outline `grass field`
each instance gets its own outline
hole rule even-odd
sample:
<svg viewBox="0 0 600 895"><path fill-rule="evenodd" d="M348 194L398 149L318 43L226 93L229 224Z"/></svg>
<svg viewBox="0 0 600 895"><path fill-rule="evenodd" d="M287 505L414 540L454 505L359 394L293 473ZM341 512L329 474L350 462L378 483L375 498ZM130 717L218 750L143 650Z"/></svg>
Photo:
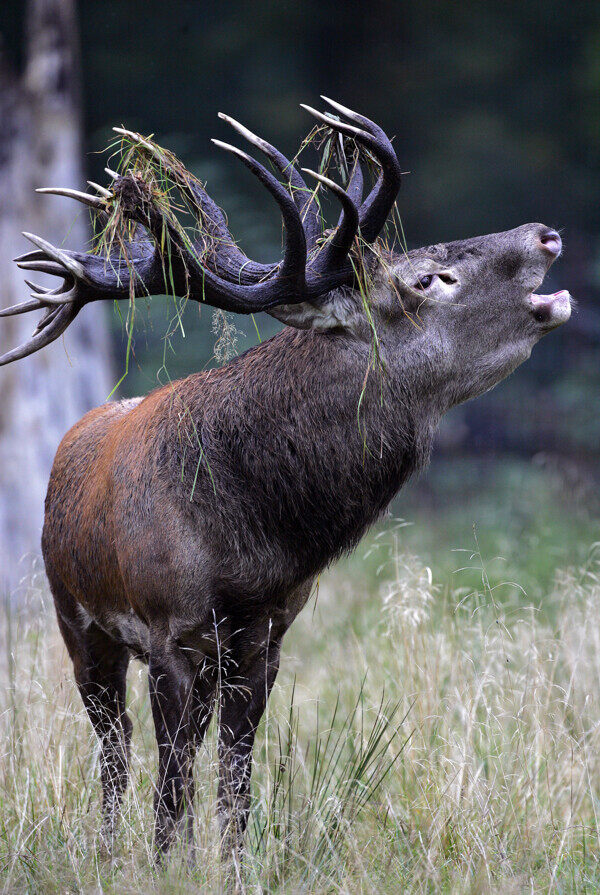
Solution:
<svg viewBox="0 0 600 895"><path fill-rule="evenodd" d="M410 491L395 509L411 521L410 527L390 520L362 544L356 554L322 576L317 592L287 635L280 675L257 743L244 885L247 892L384 893L411 892L594 892L600 889L600 550L596 517L575 493L573 483L547 469L495 464L493 481L466 483L461 471L432 482L433 503L423 489ZM109 861L97 842L99 789L96 744L81 706L41 576L22 612L6 610L0 666L0 890L6 892L219 892L222 887L215 819L216 748L212 731L197 763L197 863L192 871L177 853L163 874L151 870L152 797L156 758L144 667L131 666L129 704L134 723L132 775L115 857Z"/></svg>

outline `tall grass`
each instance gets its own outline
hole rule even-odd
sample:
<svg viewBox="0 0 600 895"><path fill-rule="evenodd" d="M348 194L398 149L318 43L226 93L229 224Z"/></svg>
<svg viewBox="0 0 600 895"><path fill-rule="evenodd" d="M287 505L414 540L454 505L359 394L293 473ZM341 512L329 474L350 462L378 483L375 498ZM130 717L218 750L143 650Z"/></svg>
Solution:
<svg viewBox="0 0 600 895"><path fill-rule="evenodd" d="M539 613L527 603L516 584L490 585L485 562L477 550L465 556L457 588L443 591L417 557L403 553L397 534L374 541L381 556L380 575L370 583L343 566L322 577L316 598L304 611L288 635L279 678L257 741L244 883L247 892L595 892L600 885L600 754L600 581L597 546L584 567L559 572L545 600L555 611ZM41 579L22 612L5 609L1 658L0 887L4 892L219 892L224 884L218 859L218 833L215 822L216 752L213 731L197 760L196 866L192 871L177 851L165 872L156 875L151 866L152 797L156 758L144 667L132 664L128 707L135 723L131 778L114 858L104 855L98 837L99 788L96 744L76 690Z"/></svg>

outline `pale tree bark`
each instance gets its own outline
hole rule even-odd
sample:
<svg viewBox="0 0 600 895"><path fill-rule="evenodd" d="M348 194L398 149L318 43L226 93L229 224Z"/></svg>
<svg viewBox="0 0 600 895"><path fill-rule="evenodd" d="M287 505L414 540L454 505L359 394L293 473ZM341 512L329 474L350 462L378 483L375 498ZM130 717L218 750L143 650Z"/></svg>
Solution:
<svg viewBox="0 0 600 895"><path fill-rule="evenodd" d="M27 7L25 70L19 77L11 71L5 57L0 60L0 305L7 306L29 298L24 276L11 259L33 248L21 235L22 230L31 231L58 245L67 238L69 248L83 248L90 235L90 219L67 199L35 194L37 186L64 186L82 188L79 52L74 0L30 0ZM40 541L45 491L54 453L63 434L84 412L106 399L110 386L108 331L104 308L91 305L79 316L62 340L23 360L0 368L0 589L14 599L22 595L33 567L39 567ZM38 321L27 314L0 320L0 354L28 338ZM35 282L57 285L58 280L34 274Z"/></svg>

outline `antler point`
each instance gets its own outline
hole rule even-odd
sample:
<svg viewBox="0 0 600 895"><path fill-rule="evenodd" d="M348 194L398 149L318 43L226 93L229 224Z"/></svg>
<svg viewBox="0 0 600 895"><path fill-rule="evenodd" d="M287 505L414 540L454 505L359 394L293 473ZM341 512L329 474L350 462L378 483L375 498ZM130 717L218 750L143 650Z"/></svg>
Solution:
<svg viewBox="0 0 600 895"><path fill-rule="evenodd" d="M245 155L242 150L239 149L233 145L220 140L215 138L211 138L211 142L217 146L227 151L229 151L239 155Z"/></svg>

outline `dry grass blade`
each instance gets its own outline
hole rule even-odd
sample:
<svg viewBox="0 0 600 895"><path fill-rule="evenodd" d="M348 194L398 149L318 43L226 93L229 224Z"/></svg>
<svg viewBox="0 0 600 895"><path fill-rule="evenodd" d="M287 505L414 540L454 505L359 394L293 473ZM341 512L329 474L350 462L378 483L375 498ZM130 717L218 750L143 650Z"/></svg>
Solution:
<svg viewBox="0 0 600 895"><path fill-rule="evenodd" d="M279 680L257 739L245 885L247 892L443 892L598 891L600 834L596 815L600 741L598 680L600 575L597 549L584 569L561 572L545 602L554 608L556 623L552 627L523 602L511 610L497 598L477 548L469 563L481 582L465 596L463 587L443 598L422 562L392 549L387 556L383 580L373 582L369 601L355 575L342 569L323 577L319 595L319 612L324 629L316 639L312 613L301 615L290 634ZM103 857L98 835L97 745L80 703L44 589L32 590L30 608L19 613L6 609L2 627L0 729L3 743L0 770L0 891L216 892L223 883L218 858L219 838L215 820L216 742L210 734L197 763L197 868L192 870L178 851L163 875L156 876L151 866L152 792L157 762L143 666L131 667L128 701L134 724L132 775L113 863ZM359 641L351 631L357 623L365 628Z"/></svg>

